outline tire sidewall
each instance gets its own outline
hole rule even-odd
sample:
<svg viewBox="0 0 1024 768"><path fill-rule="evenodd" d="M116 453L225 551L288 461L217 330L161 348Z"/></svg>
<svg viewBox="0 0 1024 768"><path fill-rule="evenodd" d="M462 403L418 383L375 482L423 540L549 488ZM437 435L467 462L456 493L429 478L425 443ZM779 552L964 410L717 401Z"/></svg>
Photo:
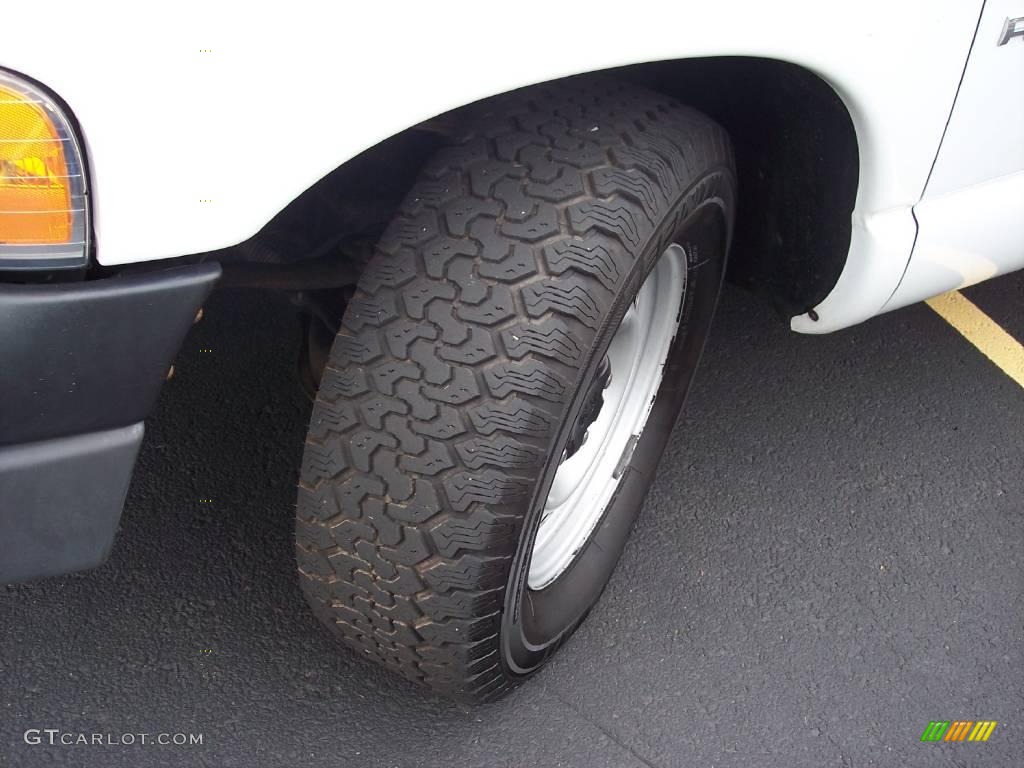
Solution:
<svg viewBox="0 0 1024 768"><path fill-rule="evenodd" d="M598 333L582 375L578 379L549 456L561 455L583 402L583 396L621 320L660 255L672 242L683 246L687 256L687 271L679 327L668 354L661 384L646 425L623 472L623 476L602 517L575 559L557 579L542 590L529 590L527 583L531 554L547 495L559 464L549 459L531 498L507 585L500 640L502 665L509 677L524 678L536 671L584 619L609 580L652 481L655 469L673 428L703 348L724 273L730 215L729 179L711 174L697 182L678 198L633 264Z"/></svg>

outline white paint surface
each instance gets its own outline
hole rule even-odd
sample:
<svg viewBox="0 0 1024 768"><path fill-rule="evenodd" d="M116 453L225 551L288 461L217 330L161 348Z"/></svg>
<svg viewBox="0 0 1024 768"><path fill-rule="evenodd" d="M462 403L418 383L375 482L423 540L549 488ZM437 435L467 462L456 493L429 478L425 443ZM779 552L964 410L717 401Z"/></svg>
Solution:
<svg viewBox="0 0 1024 768"><path fill-rule="evenodd" d="M120 5L50 0L45 15L60 22L40 25L34 5L22 4L5 9L6 29L40 30L41 34L6 34L0 52L0 65L21 71L47 84L67 101L81 123L90 155L99 259L104 265L145 261L228 246L248 238L284 206L326 173L384 138L446 110L506 90L572 74L649 61L713 55L754 55L790 61L813 70L832 84L849 109L858 135L861 168L850 259L838 287L818 308L819 322L794 318L795 329L822 333L863 319L881 310L906 267L915 230L910 208L921 195L952 104L979 13L980 0L919 0L901 3L866 0L848 9L810 0L673 4L643 0L622 4L521 1L513 6L481 3L332 3L303 0L273 4L192 2Z"/></svg>
<svg viewBox="0 0 1024 768"><path fill-rule="evenodd" d="M1024 17L1024 0L988 0L945 136L923 198L914 208L919 230L911 262L886 311L1024 267L1024 38L1015 38L1001 46L997 44L1006 18Z"/></svg>

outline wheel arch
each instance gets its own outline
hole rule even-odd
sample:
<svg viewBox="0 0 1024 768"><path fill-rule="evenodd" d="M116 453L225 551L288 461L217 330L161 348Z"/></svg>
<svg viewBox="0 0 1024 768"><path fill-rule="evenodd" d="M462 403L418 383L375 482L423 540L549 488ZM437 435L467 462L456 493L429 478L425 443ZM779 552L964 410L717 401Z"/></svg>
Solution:
<svg viewBox="0 0 1024 768"><path fill-rule="evenodd" d="M786 318L805 312L820 302L834 286L846 262L859 177L859 144L851 114L833 86L805 67L775 59L752 57L705 57L632 65L605 71L665 93L708 114L725 128L733 140L739 177L739 207L730 265L730 278L766 297ZM346 256L359 266L372 242L397 207L420 167L440 143L447 128L457 122L464 105L394 134L342 164L292 201L251 239L216 254L221 260L265 261L288 260L323 251L322 242L337 240L337 233L323 229L340 225ZM292 242L300 231L303 243ZM310 219L322 226L309 227Z"/></svg>

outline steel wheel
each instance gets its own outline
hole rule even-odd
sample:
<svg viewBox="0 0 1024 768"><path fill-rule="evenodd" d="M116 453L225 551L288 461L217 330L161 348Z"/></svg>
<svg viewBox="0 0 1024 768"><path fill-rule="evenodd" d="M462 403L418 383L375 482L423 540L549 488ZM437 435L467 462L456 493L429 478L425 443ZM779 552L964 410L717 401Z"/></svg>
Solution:
<svg viewBox="0 0 1024 768"><path fill-rule="evenodd" d="M580 437L567 449L550 488L533 549L528 579L529 589L538 590L550 585L570 564L600 520L619 483L621 470L644 428L661 383L663 369L679 325L679 315L683 303L687 272L686 253L680 245L672 244L658 259L612 338L598 385L590 395L597 407L586 408L574 430Z"/></svg>

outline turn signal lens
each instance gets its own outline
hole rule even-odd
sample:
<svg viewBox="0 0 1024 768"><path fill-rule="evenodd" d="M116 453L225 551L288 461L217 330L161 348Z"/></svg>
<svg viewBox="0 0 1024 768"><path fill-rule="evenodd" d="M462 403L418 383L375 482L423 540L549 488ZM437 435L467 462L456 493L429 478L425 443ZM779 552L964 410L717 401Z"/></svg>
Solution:
<svg viewBox="0 0 1024 768"><path fill-rule="evenodd" d="M80 148L66 116L53 99L37 87L6 72L0 72L0 269L41 270L83 266L86 261L86 193Z"/></svg>

